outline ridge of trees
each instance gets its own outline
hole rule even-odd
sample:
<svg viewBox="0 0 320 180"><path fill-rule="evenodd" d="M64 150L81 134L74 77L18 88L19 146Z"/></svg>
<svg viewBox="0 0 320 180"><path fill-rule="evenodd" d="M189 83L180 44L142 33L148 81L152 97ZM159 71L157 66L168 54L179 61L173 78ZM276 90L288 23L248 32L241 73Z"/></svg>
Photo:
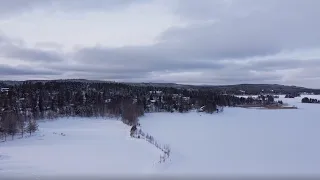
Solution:
<svg viewBox="0 0 320 180"><path fill-rule="evenodd" d="M292 86L276 84L246 84L224 85L188 85L184 84L166 83L155 83L149 82L151 83L125 83L128 85L137 86L141 86L148 87L146 86L161 87L165 87L180 88L191 89L212 90L222 92L228 94L243 95L244 93L247 95L256 95L261 93L272 94L296 94L300 93L315 94L315 95L320 94L320 89L315 89L296 86ZM26 82L35 83L40 82L44 83L51 82L67 82L90 83L117 83L113 81L92 80L82 79L57 79L55 80L39 80L17 81L0 81L0 87L3 87L15 85L20 85Z"/></svg>

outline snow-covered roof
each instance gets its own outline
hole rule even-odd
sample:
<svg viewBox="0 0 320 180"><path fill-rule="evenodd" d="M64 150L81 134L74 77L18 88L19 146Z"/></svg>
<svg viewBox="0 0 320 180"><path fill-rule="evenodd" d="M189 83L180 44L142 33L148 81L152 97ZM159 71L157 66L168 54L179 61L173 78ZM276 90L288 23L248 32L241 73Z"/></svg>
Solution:
<svg viewBox="0 0 320 180"><path fill-rule="evenodd" d="M1 88L1 92L8 91L10 89L8 88Z"/></svg>

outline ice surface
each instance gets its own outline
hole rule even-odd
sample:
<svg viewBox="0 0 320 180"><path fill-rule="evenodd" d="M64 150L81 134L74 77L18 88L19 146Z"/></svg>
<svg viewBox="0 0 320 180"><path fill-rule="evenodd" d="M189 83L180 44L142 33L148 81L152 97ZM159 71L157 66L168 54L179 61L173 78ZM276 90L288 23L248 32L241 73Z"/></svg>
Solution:
<svg viewBox="0 0 320 180"><path fill-rule="evenodd" d="M281 99L289 104L298 106L301 109L264 110L237 108L226 108L224 113L211 115L194 113L184 114L177 114L161 113L149 114L140 121L145 131L149 131L158 139L163 142L170 144L172 151L172 163L164 171L171 174L179 174L236 175L311 175L320 174L320 146L319 142L320 132L320 121L319 117L320 113L320 104L304 104L300 103L303 97L292 99L285 99L281 95ZM320 99L318 95L312 97Z"/></svg>

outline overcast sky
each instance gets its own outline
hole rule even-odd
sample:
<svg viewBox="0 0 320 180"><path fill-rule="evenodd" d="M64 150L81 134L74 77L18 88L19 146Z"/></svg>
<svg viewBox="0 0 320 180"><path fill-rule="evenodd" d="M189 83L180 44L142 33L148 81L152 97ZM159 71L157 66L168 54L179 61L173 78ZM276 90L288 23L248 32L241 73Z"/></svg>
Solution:
<svg viewBox="0 0 320 180"><path fill-rule="evenodd" d="M320 0L315 0L0 0L0 79L11 80L77 78L140 82L171 82L187 84L216 84L263 83L272 83L320 88Z"/></svg>

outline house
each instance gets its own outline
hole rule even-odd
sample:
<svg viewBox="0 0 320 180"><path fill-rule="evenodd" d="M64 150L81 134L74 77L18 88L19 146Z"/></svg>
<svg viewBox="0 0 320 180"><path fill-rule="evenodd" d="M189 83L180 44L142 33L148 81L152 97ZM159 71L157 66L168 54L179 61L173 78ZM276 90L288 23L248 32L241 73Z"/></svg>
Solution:
<svg viewBox="0 0 320 180"><path fill-rule="evenodd" d="M217 113L222 112L223 112L224 108L223 106L217 106L217 110L216 108Z"/></svg>
<svg viewBox="0 0 320 180"><path fill-rule="evenodd" d="M246 91L242 90L239 90L239 91L241 95L245 95Z"/></svg>
<svg viewBox="0 0 320 180"><path fill-rule="evenodd" d="M136 98L133 99L133 104L137 103L138 101L138 99Z"/></svg>
<svg viewBox="0 0 320 180"><path fill-rule="evenodd" d="M190 97L182 97L183 100L187 102L190 100Z"/></svg>
<svg viewBox="0 0 320 180"><path fill-rule="evenodd" d="M199 108L199 112L204 112L205 106L203 106Z"/></svg>
<svg viewBox="0 0 320 180"><path fill-rule="evenodd" d="M156 108L154 104L148 104L147 107L149 112L155 112L156 110Z"/></svg>
<svg viewBox="0 0 320 180"><path fill-rule="evenodd" d="M1 88L1 92L8 92L9 90L9 88Z"/></svg>

